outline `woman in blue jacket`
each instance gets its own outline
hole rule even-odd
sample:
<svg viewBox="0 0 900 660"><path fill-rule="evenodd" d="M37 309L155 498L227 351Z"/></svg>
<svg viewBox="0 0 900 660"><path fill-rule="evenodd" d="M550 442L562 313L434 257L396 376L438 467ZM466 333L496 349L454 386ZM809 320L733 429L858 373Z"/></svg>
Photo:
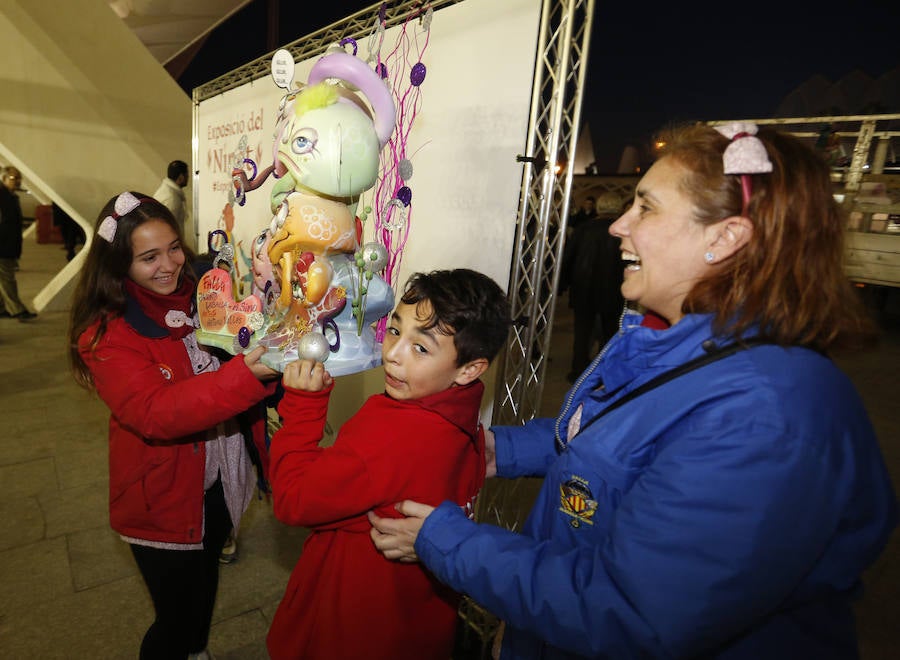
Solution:
<svg viewBox="0 0 900 660"><path fill-rule="evenodd" d="M870 422L855 388L826 356L833 350L865 344L874 330L841 269L843 218L833 199L828 167L817 154L794 138L747 123L712 128L700 125L680 129L666 139L667 150L638 184L633 206L610 227L621 240L625 269L622 296L668 321L668 329L649 328L640 314L625 314L621 329L574 384L556 419L535 419L521 427L495 427L488 434L488 476L543 476L541 491L521 534L471 521L451 502L434 509L408 500L397 506L407 519L372 518L372 540L388 559L422 562L443 582L474 599L506 623L500 658L648 657L773 658L854 658L857 654L852 608L862 572L878 557L897 521L896 499Z"/></svg>

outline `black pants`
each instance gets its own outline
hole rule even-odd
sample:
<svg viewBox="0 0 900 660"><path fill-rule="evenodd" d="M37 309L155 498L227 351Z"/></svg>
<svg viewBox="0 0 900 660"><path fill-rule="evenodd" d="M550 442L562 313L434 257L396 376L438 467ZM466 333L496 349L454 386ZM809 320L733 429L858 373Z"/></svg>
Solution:
<svg viewBox="0 0 900 660"><path fill-rule="evenodd" d="M205 531L202 550L166 550L131 544L131 549L154 604L155 620L144 636L140 651L140 660L184 660L189 654L203 651L207 646L218 583L219 557L226 538L232 526L225 502L221 480L217 481L205 494Z"/></svg>
<svg viewBox="0 0 900 660"><path fill-rule="evenodd" d="M75 248L78 243L84 243L84 233L80 226L72 218L65 218L60 225L60 231L67 254L67 260L71 260L75 255Z"/></svg>

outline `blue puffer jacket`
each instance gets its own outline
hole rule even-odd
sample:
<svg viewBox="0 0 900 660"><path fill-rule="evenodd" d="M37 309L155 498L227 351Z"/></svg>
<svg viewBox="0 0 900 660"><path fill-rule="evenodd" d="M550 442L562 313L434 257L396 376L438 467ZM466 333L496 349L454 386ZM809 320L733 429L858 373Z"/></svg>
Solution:
<svg viewBox="0 0 900 660"><path fill-rule="evenodd" d="M851 602L859 592L861 572L879 555L897 521L897 503L870 423L855 388L830 360L810 350L766 345L753 347L689 373L632 400L575 435L578 415L582 426L613 401L657 375L704 353L703 342L712 338L710 316L690 315L665 332L639 326L640 316L629 315L620 332L573 387L557 420L536 419L521 427L495 427L498 474L503 477L544 476L543 486L521 535L467 520L457 506L445 502L426 520L415 545L420 558L442 581L465 593L507 622L502 658L814 658L856 658Z"/></svg>

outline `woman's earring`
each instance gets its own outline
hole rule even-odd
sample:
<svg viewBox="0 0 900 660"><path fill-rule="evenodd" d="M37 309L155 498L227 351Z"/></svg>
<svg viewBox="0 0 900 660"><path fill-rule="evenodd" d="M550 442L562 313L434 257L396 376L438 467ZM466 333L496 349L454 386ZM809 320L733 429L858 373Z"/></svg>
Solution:
<svg viewBox="0 0 900 660"><path fill-rule="evenodd" d="M713 253L711 252L706 252L704 255L704 260L709 264L713 263L715 257Z"/></svg>

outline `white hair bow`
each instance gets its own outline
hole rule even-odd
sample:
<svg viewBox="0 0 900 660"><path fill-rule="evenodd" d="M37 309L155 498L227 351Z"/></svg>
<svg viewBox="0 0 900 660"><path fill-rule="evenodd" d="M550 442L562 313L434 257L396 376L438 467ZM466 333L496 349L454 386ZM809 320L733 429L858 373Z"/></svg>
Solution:
<svg viewBox="0 0 900 660"><path fill-rule="evenodd" d="M108 242L112 243L115 237L118 219L137 208L140 204L140 200L129 192L122 192L116 199L114 206L114 212L103 219L96 233Z"/></svg>
<svg viewBox="0 0 900 660"><path fill-rule="evenodd" d="M755 137L759 127L752 123L733 122L715 127L715 129L724 136L732 141L723 154L724 174L754 174L771 172L773 168L762 141Z"/></svg>

